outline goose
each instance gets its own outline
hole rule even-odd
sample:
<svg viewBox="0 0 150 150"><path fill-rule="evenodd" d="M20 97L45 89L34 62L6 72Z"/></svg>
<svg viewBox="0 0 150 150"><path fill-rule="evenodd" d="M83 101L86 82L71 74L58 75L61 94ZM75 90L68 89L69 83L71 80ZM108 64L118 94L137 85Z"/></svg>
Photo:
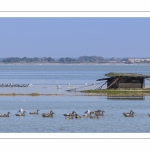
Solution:
<svg viewBox="0 0 150 150"><path fill-rule="evenodd" d="M89 110L85 111L85 114L83 116L87 118L92 118L90 119L95 118L99 118L97 114L96 113L97 111L92 112ZM95 114L93 117L92 114ZM98 112L100 111L99 109ZM100 114L99 113L99 115L100 115Z"/></svg>
<svg viewBox="0 0 150 150"><path fill-rule="evenodd" d="M73 113L63 114L65 116L74 116L76 112L74 111L71 112Z"/></svg>
<svg viewBox="0 0 150 150"><path fill-rule="evenodd" d="M99 112L103 111L99 109L95 111L93 112Z"/></svg>
<svg viewBox="0 0 150 150"><path fill-rule="evenodd" d="M49 117L53 118L53 114L56 114L52 111L49 112L51 113L43 113L42 116L45 117Z"/></svg>
<svg viewBox="0 0 150 150"><path fill-rule="evenodd" d="M52 111L48 112L50 113L42 113L42 115L50 114Z"/></svg>
<svg viewBox="0 0 150 150"><path fill-rule="evenodd" d="M17 116L25 116L26 111L21 112L23 113L14 114Z"/></svg>
<svg viewBox="0 0 150 150"><path fill-rule="evenodd" d="M91 114L84 114L83 117L87 117L86 118L90 117Z"/></svg>
<svg viewBox="0 0 150 150"><path fill-rule="evenodd" d="M38 111L37 109L37 112L31 112L28 114L38 114L39 109Z"/></svg>
<svg viewBox="0 0 150 150"><path fill-rule="evenodd" d="M96 114L95 116L90 115L89 118L92 119L98 119L99 118Z"/></svg>
<svg viewBox="0 0 150 150"><path fill-rule="evenodd" d="M92 114L99 115L101 112L101 110L98 110L90 112Z"/></svg>
<svg viewBox="0 0 150 150"><path fill-rule="evenodd" d="M96 111L93 113L97 116L104 116L104 112L106 111L100 110Z"/></svg>
<svg viewBox="0 0 150 150"><path fill-rule="evenodd" d="M104 112L106 112L102 110L99 116L104 116Z"/></svg>
<svg viewBox="0 0 150 150"><path fill-rule="evenodd" d="M82 117L77 114L75 114L75 118L80 118Z"/></svg>
<svg viewBox="0 0 150 150"><path fill-rule="evenodd" d="M150 117L150 114L147 115Z"/></svg>
<svg viewBox="0 0 150 150"><path fill-rule="evenodd" d="M71 116L66 116L65 119L74 119L74 116L70 115Z"/></svg>
<svg viewBox="0 0 150 150"><path fill-rule="evenodd" d="M0 114L0 117L9 117L10 112L6 113L8 114Z"/></svg>
<svg viewBox="0 0 150 150"><path fill-rule="evenodd" d="M126 117L134 117L134 113L131 109L130 112L125 112L122 114Z"/></svg>

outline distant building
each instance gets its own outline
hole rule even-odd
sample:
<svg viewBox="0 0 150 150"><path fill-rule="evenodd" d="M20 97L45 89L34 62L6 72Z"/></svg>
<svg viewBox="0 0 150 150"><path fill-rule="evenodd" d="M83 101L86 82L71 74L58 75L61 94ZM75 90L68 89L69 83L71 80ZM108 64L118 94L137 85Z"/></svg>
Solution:
<svg viewBox="0 0 150 150"><path fill-rule="evenodd" d="M107 89L111 89L124 88L144 88L145 86L145 78L150 78L150 76L140 74L130 73L115 73L111 72L109 73L104 75L108 77L109 78L105 78L99 79L96 81L106 80L107 82Z"/></svg>
<svg viewBox="0 0 150 150"><path fill-rule="evenodd" d="M150 59L148 58L129 58L128 61L132 63L139 63L146 62L150 62Z"/></svg>

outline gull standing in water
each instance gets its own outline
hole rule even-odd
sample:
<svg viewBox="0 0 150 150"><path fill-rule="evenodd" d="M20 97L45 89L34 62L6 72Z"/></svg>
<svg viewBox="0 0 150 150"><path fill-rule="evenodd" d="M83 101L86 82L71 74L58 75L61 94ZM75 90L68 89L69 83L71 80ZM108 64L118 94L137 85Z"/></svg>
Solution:
<svg viewBox="0 0 150 150"><path fill-rule="evenodd" d="M57 89L61 89L61 86L57 85Z"/></svg>
<svg viewBox="0 0 150 150"><path fill-rule="evenodd" d="M25 116L26 111L21 112L23 113L14 114L17 116Z"/></svg>
<svg viewBox="0 0 150 150"><path fill-rule="evenodd" d="M83 88L86 88L88 84L86 83L85 82L85 87Z"/></svg>
<svg viewBox="0 0 150 150"><path fill-rule="evenodd" d="M22 108L17 112L20 112L22 114L23 113L23 109Z"/></svg>
<svg viewBox="0 0 150 150"><path fill-rule="evenodd" d="M89 110L85 111L85 114L82 116L86 117L89 117L91 115L91 111Z"/></svg>

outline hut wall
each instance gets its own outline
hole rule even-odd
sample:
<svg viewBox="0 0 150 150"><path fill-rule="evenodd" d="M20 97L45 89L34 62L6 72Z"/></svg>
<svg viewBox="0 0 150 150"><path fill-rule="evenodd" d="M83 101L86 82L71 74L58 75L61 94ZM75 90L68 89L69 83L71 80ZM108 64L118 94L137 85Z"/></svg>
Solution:
<svg viewBox="0 0 150 150"><path fill-rule="evenodd" d="M145 83L144 80L145 82L144 78L140 78L130 77L119 77L119 80L118 80L113 84L112 84L118 77L114 77L116 78L111 78L108 80L107 87L116 89L117 88L144 88L145 87Z"/></svg>
<svg viewBox="0 0 150 150"><path fill-rule="evenodd" d="M142 88L142 84L140 83L119 83L118 89L119 88Z"/></svg>

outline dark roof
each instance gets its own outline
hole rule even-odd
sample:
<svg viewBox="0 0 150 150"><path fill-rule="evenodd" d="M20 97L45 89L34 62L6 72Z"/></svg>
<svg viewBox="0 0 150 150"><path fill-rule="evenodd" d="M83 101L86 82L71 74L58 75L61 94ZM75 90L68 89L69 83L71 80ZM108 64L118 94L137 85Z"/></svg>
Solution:
<svg viewBox="0 0 150 150"><path fill-rule="evenodd" d="M98 79L95 81L107 80L110 78L100 78L102 79Z"/></svg>
<svg viewBox="0 0 150 150"><path fill-rule="evenodd" d="M95 81L107 80L112 77L132 77L145 78L150 78L150 76L141 74L133 73L117 73L111 72L104 75L110 77L108 78L104 78L98 79Z"/></svg>
<svg viewBox="0 0 150 150"><path fill-rule="evenodd" d="M105 75L105 76L112 77L137 77L146 78L150 78L150 76L141 74L133 73L117 73L111 72L106 74Z"/></svg>

